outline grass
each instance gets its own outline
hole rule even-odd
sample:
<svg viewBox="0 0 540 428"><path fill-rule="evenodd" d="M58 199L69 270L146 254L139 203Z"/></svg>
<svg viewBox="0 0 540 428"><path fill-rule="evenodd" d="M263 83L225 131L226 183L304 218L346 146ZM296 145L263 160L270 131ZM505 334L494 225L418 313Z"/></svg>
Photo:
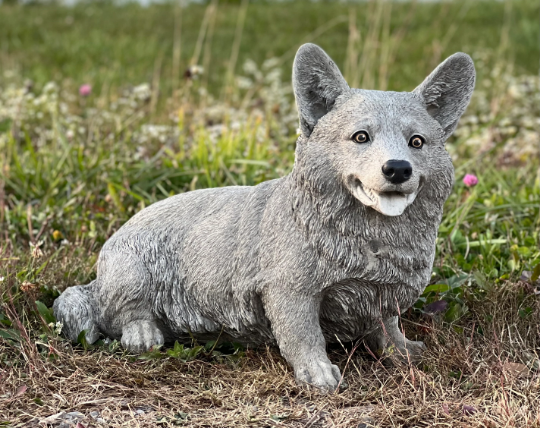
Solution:
<svg viewBox="0 0 540 428"><path fill-rule="evenodd" d="M383 2L356 5L329 3L296 3L216 4L175 9L173 5L156 5L144 10L136 5L83 4L74 8L0 6L0 249L0 424L11 426L58 425L69 418L85 427L102 423L112 426L340 426L413 427L420 426L507 427L540 427L540 250L540 101L538 3L521 1L501 3L392 4ZM130 355L115 342L69 344L61 337L50 308L55 297L68 286L85 283L95 278L95 263L102 244L135 212L172 194L208 187L257 183L286 174L293 165L296 119L290 87L289 67L297 45L311 39L329 50L350 80L364 87L411 89L446 55L460 49L472 54L480 74L473 101L447 148L455 159L456 183L440 229L432 280L417 304L401 317L408 337L425 341L428 349L420 366L385 367L355 343L329 348L330 358L339 365L350 388L327 397L295 384L290 368L274 348L245 349L235 344L176 344L141 355ZM204 74L179 79L189 65L204 65ZM77 87L84 81L93 85L91 96L78 96ZM479 183L467 188L461 180L466 173L477 174Z"/></svg>
<svg viewBox="0 0 540 428"><path fill-rule="evenodd" d="M71 80L76 84L91 81L98 93L115 93L115 88L142 82L158 81L162 94L169 96L192 61L206 67L211 93L220 90L230 64L237 28L237 19L243 4L215 1L215 10L198 4L179 9L172 4L156 5L149 8L128 4L119 8L108 2L86 3L70 8L47 6L3 6L0 16L0 71L13 71L41 87L49 81ZM395 65L387 70L387 87L396 90L409 90L443 58L457 51L498 50L502 41L512 46L499 60L513 63L523 72L534 74L538 72L540 57L538 21L540 6L533 0L515 0L511 2L461 1L424 4L372 2L349 4L330 2L262 2L247 5L247 17L242 28L238 58L234 72L238 72L246 59L253 59L258 65L268 58L280 58L282 69L288 75L296 49L302 42L314 41L327 50L340 66L344 66L348 57L349 38L352 27L356 26L362 51L370 53L366 71L372 74L381 67L378 42L388 45L388 40L395 41L389 54ZM350 81L354 80L353 71L346 69ZM501 33L503 26L508 32Z"/></svg>

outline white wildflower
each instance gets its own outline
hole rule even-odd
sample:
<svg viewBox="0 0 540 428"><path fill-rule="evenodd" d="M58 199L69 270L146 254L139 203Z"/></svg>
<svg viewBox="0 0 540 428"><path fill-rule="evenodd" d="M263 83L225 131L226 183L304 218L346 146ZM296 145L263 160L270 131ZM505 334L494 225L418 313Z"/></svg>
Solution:
<svg viewBox="0 0 540 428"><path fill-rule="evenodd" d="M243 69L246 74L255 75L259 73L257 66L257 65L253 60L249 59L245 61L245 63L243 65Z"/></svg>
<svg viewBox="0 0 540 428"><path fill-rule="evenodd" d="M264 70L268 70L273 69L279 67L280 63L280 59L275 57L274 58L270 58L264 61L261 68Z"/></svg>
<svg viewBox="0 0 540 428"><path fill-rule="evenodd" d="M63 325L63 323L59 321L55 324L54 332L58 335L60 335L62 331Z"/></svg>
<svg viewBox="0 0 540 428"><path fill-rule="evenodd" d="M54 82L48 82L43 88L43 93L46 94L51 94L57 92L58 88L57 84Z"/></svg>
<svg viewBox="0 0 540 428"><path fill-rule="evenodd" d="M189 77L192 78L196 78L204 73L204 69L202 66L198 65L193 65L188 68Z"/></svg>
<svg viewBox="0 0 540 428"><path fill-rule="evenodd" d="M236 78L237 86L241 89L248 89L252 87L253 85L253 81L249 78L240 76Z"/></svg>
<svg viewBox="0 0 540 428"><path fill-rule="evenodd" d="M145 101L151 98L151 89L149 84L147 83L143 83L133 88L133 94L135 98L141 101Z"/></svg>

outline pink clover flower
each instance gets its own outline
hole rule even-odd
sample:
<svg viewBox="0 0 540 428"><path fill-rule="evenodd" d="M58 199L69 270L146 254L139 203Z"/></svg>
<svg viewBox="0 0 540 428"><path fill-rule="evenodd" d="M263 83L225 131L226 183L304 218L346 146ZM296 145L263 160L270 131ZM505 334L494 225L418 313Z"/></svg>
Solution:
<svg viewBox="0 0 540 428"><path fill-rule="evenodd" d="M468 187L473 187L478 184L478 177L472 174L466 174L464 178L463 179L463 183Z"/></svg>
<svg viewBox="0 0 540 428"><path fill-rule="evenodd" d="M79 90L79 94L84 97L86 97L90 95L92 90L92 88L90 84L84 84L80 86Z"/></svg>

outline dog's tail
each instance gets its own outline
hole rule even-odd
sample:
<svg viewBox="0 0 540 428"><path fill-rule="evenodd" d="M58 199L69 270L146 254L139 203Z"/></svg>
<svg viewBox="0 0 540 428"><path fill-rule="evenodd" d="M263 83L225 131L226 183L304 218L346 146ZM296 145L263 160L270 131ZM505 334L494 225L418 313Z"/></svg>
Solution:
<svg viewBox="0 0 540 428"><path fill-rule="evenodd" d="M80 333L85 330L86 341L90 344L94 343L99 337L98 316L97 304L94 298L97 284L96 280L91 283L67 288L54 302L53 307L54 314L57 320L63 323L62 331L65 336L73 342L77 342Z"/></svg>

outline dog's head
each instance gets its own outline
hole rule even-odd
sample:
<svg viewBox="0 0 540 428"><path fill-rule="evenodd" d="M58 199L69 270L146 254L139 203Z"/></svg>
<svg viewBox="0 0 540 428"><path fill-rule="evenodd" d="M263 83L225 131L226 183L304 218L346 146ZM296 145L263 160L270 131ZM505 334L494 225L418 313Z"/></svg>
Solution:
<svg viewBox="0 0 540 428"><path fill-rule="evenodd" d="M453 171L449 156L444 147L445 142L455 129L471 98L475 81L475 69L471 58L463 53L456 53L442 63L412 92L392 92L350 89L336 65L320 47L312 44L305 44L298 50L293 67L293 85L300 117L300 126L305 146L301 151L316 164L323 162L332 166L343 186L364 205L372 208L387 216L399 216L413 202L423 186L444 169Z"/></svg>

